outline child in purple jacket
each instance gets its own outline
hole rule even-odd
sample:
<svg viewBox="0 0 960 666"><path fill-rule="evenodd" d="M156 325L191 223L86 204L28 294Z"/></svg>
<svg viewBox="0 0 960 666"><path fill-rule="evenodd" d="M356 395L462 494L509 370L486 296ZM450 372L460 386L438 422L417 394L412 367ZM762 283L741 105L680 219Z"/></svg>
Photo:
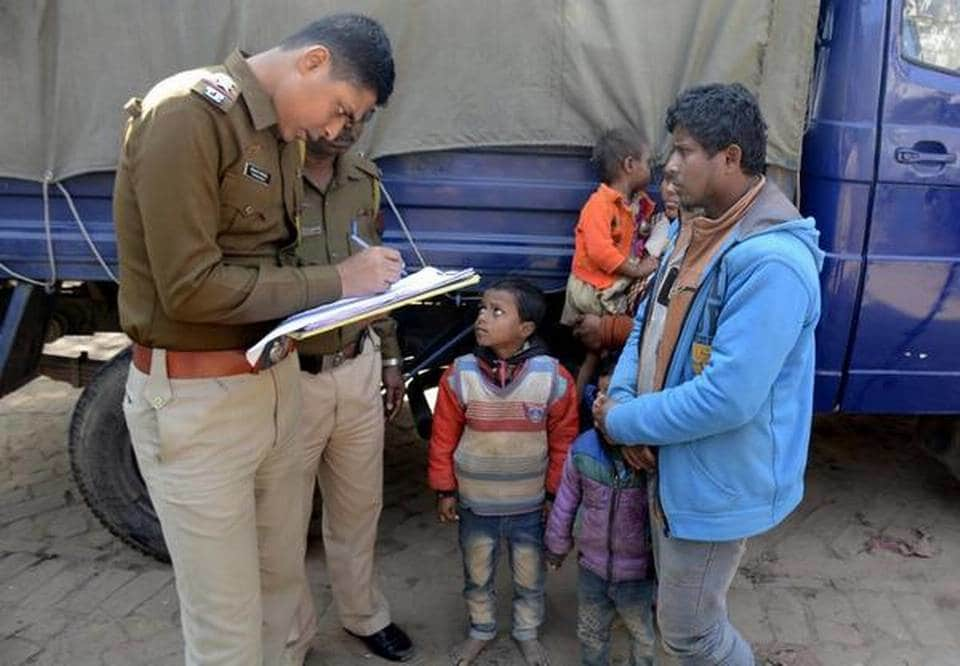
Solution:
<svg viewBox="0 0 960 666"><path fill-rule="evenodd" d="M566 460L560 485L547 525L544 540L548 567L556 570L573 547L573 527L579 509L581 513L577 538L579 558L578 597L578 633L584 666L596 666L609 664L611 627L616 614L620 615L631 637L631 665L653 664L653 628L652 605L655 586L649 531L646 474L629 468L617 448L604 443L594 429L580 435L574 443Z"/></svg>

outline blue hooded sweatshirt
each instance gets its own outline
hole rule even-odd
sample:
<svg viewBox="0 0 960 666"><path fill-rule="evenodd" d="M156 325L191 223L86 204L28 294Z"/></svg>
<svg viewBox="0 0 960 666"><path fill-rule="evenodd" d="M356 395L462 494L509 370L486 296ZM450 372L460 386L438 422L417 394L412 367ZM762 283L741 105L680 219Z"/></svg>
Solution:
<svg viewBox="0 0 960 666"><path fill-rule="evenodd" d="M823 259L813 218L803 218L774 184L768 183L706 267L680 334L661 391L638 395L638 363L646 309L652 296L642 305L612 378L609 394L618 404L608 412L604 426L613 441L629 445L650 445L658 448L659 492L669 535L684 539L721 542L763 533L780 523L801 501L812 417L814 370L814 334L820 313L819 273ZM701 362L706 348L710 359L695 373L694 342ZM652 294L657 294L664 275L658 275ZM676 228L666 255L674 250Z"/></svg>

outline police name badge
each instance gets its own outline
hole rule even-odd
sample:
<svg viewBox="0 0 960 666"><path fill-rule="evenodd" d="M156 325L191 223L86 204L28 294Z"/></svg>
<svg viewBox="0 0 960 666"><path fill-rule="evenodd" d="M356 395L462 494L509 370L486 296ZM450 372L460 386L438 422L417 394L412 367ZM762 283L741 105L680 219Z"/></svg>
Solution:
<svg viewBox="0 0 960 666"><path fill-rule="evenodd" d="M217 105L222 105L226 100L226 95L212 85L204 85L203 95L209 99Z"/></svg>
<svg viewBox="0 0 960 666"><path fill-rule="evenodd" d="M271 180L271 174L265 170L250 162L245 162L243 171L244 175L263 185L268 185Z"/></svg>

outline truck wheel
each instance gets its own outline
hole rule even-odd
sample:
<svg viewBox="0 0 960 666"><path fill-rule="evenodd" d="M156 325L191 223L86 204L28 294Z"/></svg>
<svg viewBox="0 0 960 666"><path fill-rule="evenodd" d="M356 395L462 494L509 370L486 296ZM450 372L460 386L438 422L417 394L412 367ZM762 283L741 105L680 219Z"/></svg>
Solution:
<svg viewBox="0 0 960 666"><path fill-rule="evenodd" d="M132 351L126 349L101 367L81 394L72 416L69 434L69 453L74 478L81 494L92 512L109 531L131 547L160 561L170 562L158 519L137 465L122 408L122 404Z"/></svg>
<svg viewBox="0 0 960 666"><path fill-rule="evenodd" d="M921 417L918 422L916 430L916 441L924 451L947 466L955 477L960 479L960 418L953 416L933 416L931 417Z"/></svg>

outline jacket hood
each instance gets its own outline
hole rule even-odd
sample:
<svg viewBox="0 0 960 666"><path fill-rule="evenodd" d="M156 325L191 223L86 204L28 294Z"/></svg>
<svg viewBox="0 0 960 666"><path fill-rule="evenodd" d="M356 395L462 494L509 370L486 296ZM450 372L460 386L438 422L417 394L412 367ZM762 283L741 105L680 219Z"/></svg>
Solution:
<svg viewBox="0 0 960 666"><path fill-rule="evenodd" d="M737 238L738 242L770 233L789 233L802 242L808 250L813 258L818 271L822 269L825 254L819 247L819 232L816 228L814 218L802 216L795 206L790 202L777 186L768 180L764 186L754 204L748 211L738 227Z"/></svg>

